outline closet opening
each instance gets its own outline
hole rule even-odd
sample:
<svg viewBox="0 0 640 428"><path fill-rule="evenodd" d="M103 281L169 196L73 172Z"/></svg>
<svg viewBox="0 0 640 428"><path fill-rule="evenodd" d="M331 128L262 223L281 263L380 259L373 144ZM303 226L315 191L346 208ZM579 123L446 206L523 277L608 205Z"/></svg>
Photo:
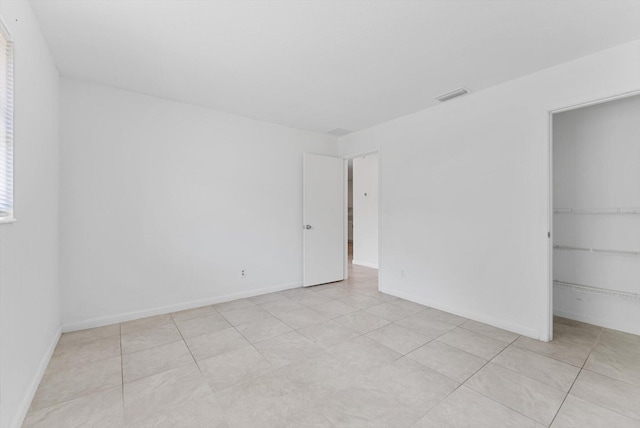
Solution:
<svg viewBox="0 0 640 428"><path fill-rule="evenodd" d="M580 322L640 335L640 94L609 101L555 113L551 116L552 130L551 162L552 166L552 231L551 235L553 296L552 300L554 336L571 327L585 327Z"/></svg>

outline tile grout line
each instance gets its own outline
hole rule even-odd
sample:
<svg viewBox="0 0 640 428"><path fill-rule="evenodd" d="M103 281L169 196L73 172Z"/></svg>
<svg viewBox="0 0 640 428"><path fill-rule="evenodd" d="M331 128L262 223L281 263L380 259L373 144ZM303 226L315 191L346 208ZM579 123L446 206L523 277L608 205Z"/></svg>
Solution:
<svg viewBox="0 0 640 428"><path fill-rule="evenodd" d="M246 299L252 302L252 305L248 305L245 307L229 310L231 311L239 309L243 309L248 308L252 306L257 306L269 313L269 315L279 319L278 316L271 313L262 307L262 305L270 302L259 303L255 303L251 301L251 297L246 298L238 299L235 300L242 300ZM187 310L199 309L207 307L211 307L214 311L224 317L232 326L232 327L236 327L230 323L223 313L218 311L214 306L218 304L212 305L207 305L199 307L188 309ZM133 332L145 330L155 328L159 326L153 326L149 327L140 327L123 334L128 334ZM363 296L371 298L378 301L378 305L384 303L391 302L386 300L384 301L379 300L373 297L371 297L357 291L353 292ZM171 312L163 314L155 315L153 317L164 315L168 315L174 323L179 330L178 326L173 317ZM303 303L295 302L309 309L315 310L313 306L317 306L320 304L312 305L307 305ZM332 301L338 301L347 297L342 297L340 298L328 298ZM209 315L199 316L184 320L187 321L193 319L205 317ZM328 319L335 319L348 314L342 314ZM284 312L282 314L295 311L296 310L300 310L305 308L301 308L299 309L295 309L290 311ZM314 291L316 290L309 290L315 293L319 293L326 290ZM152 317L144 317L130 321L135 321ZM357 309L354 312L365 309L362 309L351 306L353 309ZM266 293L260 296L268 295L274 293ZM295 300L286 296L283 297L287 299ZM234 301L224 302L222 303L229 303ZM154 348L152 347L144 349L149 349ZM123 323L116 323L121 325ZM282 293L280 292L273 292L276 293ZM257 295L252 297L258 297ZM376 304L371 306L377 306ZM161 346L160 344L155 346ZM303 288L302 286L298 288ZM288 289L284 291L289 291ZM324 303L329 303L328 301ZM139 352L138 350L134 352ZM324 315L326 314L320 313ZM292 328L294 327L288 326Z"/></svg>
<svg viewBox="0 0 640 428"><path fill-rule="evenodd" d="M574 379L570 388L566 391L556 387L540 381L525 374L521 373L517 371L494 362L497 365L504 369L509 371L520 375L524 377L542 384L548 387L561 391L564 395L563 399L561 403L555 413L553 418L548 426L551 426L556 417L570 392L571 388L577 379L578 376L582 369L579 370ZM509 345L493 358L489 361L492 362L499 355L505 350L512 345ZM558 362L563 362L540 354L535 354L545 358L551 359ZM514 347L526 352L534 352L524 348ZM570 364L566 363L565 364L575 367L577 367ZM519 413L519 410L511 409ZM533 420L531 417L527 416L528 417ZM512 407L506 406L507 407L511 408Z"/></svg>
<svg viewBox="0 0 640 428"><path fill-rule="evenodd" d="M178 332L180 336L182 341L189 352L191 356L193 361L196 365L198 369L203 376L204 378L204 375L201 370L189 346L188 345L184 336L172 315L171 317L172 321ZM157 345L160 346L164 346L162 345ZM175 342L171 342L169 343L173 343Z"/></svg>
<svg viewBox="0 0 640 428"><path fill-rule="evenodd" d="M602 333L603 333L604 329L601 329L589 352L572 383L565 396L561 404L555 414L549 426L551 426L557 417L571 391L573 388L578 378L582 372L591 353L597 344Z"/></svg>
<svg viewBox="0 0 640 428"><path fill-rule="evenodd" d="M121 388L122 402L123 422L126 426L125 402L125 390L124 385L125 387L124 378L124 356L122 348L122 324L120 323L118 327L119 333L120 356L121 362Z"/></svg>
<svg viewBox="0 0 640 428"><path fill-rule="evenodd" d="M542 423L523 413L507 405L500 402L493 398L466 385L469 380L501 354L514 343L516 338L512 343L508 345L502 350L489 360L479 369L466 379L464 383L460 386L464 385L471 390L506 408L538 424L544 425ZM504 368L525 377L529 377L509 369ZM553 420L548 426L550 426Z"/></svg>
<svg viewBox="0 0 640 428"><path fill-rule="evenodd" d="M426 368L435 372L449 379L450 379L458 384L452 391L447 394L429 409L425 412L418 418L414 424L418 422L456 391L468 381L472 377L489 363L492 360L487 360L483 365L470 375L462 382L458 382L458 380L452 378L436 370L432 369L409 357L407 357ZM409 354L422 347L432 342L437 341L437 339L460 327L465 321L458 325L453 325L453 328L444 332L437 336L410 352L405 355L405 357ZM439 342L459 351L471 355L475 357L482 358L463 350L458 348L439 341ZM399 321L405 319L409 317L417 314L417 313L400 319L396 321ZM433 309L435 308L425 307L426 309L418 312L418 313L423 312L428 309ZM503 348L498 354L502 353L510 344ZM409 329L410 330L415 332L413 329ZM497 403L503 406L503 404ZM395 321L392 323L397 323Z"/></svg>
<svg viewBox="0 0 640 428"><path fill-rule="evenodd" d="M564 390L564 397L555 414L548 426L551 426L557 417L579 376L582 372L589 358L591 354L597 345L605 329L601 328L596 338L593 342L588 353L580 367L571 364L549 356L535 352L526 348L522 348L514 345L517 348L534 353L541 356L578 368L580 368L574 379L570 387L566 392ZM562 339L555 339L565 344L572 345L577 345L577 344L561 340ZM519 373L506 367L506 369L515 373ZM503 352L502 351L494 357L491 361ZM525 375L522 375L530 379L537 380ZM606 408L619 414L620 413L612 409ZM511 344L503 350L504 352ZM511 343L514 344L517 339Z"/></svg>
<svg viewBox="0 0 640 428"><path fill-rule="evenodd" d="M33 408L33 399L29 406L25 419L33 411L39 411L66 404L78 400L113 389L117 388L117 386L113 386L108 388L101 388L95 391L87 393L83 393L80 395L71 397L44 407L40 407L36 409ZM96 340L111 338L116 336L116 334L107 336L94 338L66 345L67 346L82 346L89 342L92 342ZM117 358L117 356L110 357L106 357L81 363L79 364L94 364L106 360ZM121 367L121 374L122 372L122 353L120 349ZM44 380L44 375L40 382L38 385L38 390ZM54 350L60 345L60 341L58 341ZM52 360L50 360L46 368L47 371ZM70 371L73 369L71 368L65 370ZM111 325L117 325L118 323Z"/></svg>
<svg viewBox="0 0 640 428"><path fill-rule="evenodd" d="M257 347L237 329L235 325L231 324L227 318L221 313L221 314L238 334L245 339L254 350L271 366L269 372L259 375L252 379L248 380L243 380L235 383L217 392L221 392L225 390L229 389L250 381L254 381L274 372L278 372L278 373L286 378L286 376L282 375L281 370L285 366L281 367L277 367L272 364L267 357L263 355ZM270 314L288 327L292 329L291 331L264 340L268 340L288 334L292 332L298 332L298 331L278 318L277 316ZM305 397L303 397L315 408L315 404L313 403ZM232 425L228 421L225 416L223 410L223 416L231 428ZM326 418L323 413L323 417L332 423ZM214 392L214 397L216 394Z"/></svg>
<svg viewBox="0 0 640 428"><path fill-rule="evenodd" d="M146 351L171 344L183 340L182 335L177 325L171 316L171 320L176 329L182 338L173 340L168 342L155 345L133 351L132 352L124 353L122 350L122 355L129 355L138 353ZM140 332L145 330L149 330L169 325L170 323L167 321L166 323L155 326L139 329L126 333L124 335L135 332Z"/></svg>
<svg viewBox="0 0 640 428"><path fill-rule="evenodd" d="M507 343L505 347L499 352L495 355L479 368L475 372L469 376L467 378L464 382L460 383L457 387L443 398L435 405L429 410L423 414L421 418L425 416L429 413L439 404L451 395L463 385L468 388L477 393L504 407L517 413L528 419L533 421L539 424L539 422L532 418L524 414L519 411L512 408L496 400L495 399L475 390L465 385L469 380L490 363L507 349L513 345L516 347L514 344L518 338L523 337L520 335L509 343ZM549 425L551 425L555 419L555 417L561 408L564 401L568 395L570 391L566 391L563 401L556 412L556 414ZM513 372L521 375L530 379L530 377L505 367L503 368ZM475 355L463 350L456 347L452 346L452 348L471 355ZM453 330L453 329L435 338L428 343L436 340L440 337L444 335ZM478 334L483 335L483 334L478 332L474 332L473 330L468 330ZM456 326L456 328L465 328L460 326L463 324ZM537 354L550 359L550 357L539 354ZM577 374L574 383L578 376ZM498 364L501 368L503 366ZM492 337L484 335L486 337ZM497 341L498 339L493 338ZM454 378L453 380L457 382ZM547 386L552 386L543 384ZM507 342L502 342L505 343ZM560 360L555 360L558 361ZM585 362L586 364L586 359ZM532 379L535 380L537 379ZM557 389L559 388L554 388Z"/></svg>
<svg viewBox="0 0 640 428"><path fill-rule="evenodd" d="M602 328L590 350L590 351L582 365L567 394L556 414L552 421L552 425L559 413L559 412L567 398L574 386L577 380L580 375L584 370L589 371L589 370L584 368L591 354L595 349L599 342L600 338L604 332L605 328ZM608 407L597 403L591 403L604 408L615 413L625 417L629 418L629 416L623 414L614 409ZM611 379L618 380L605 375L600 375ZM584 401L590 403L590 401L582 399ZM632 383L628 385L633 385Z"/></svg>
<svg viewBox="0 0 640 428"><path fill-rule="evenodd" d="M463 326L468 320L465 321L457 325L453 325L453 328L440 334L417 347L405 353L396 351L376 340L371 339L381 346L382 346L398 353L400 356L392 361L373 366L376 368L391 364L408 355L418 349L434 341L456 329L460 328L485 337L500 341L507 344L500 351L488 360L479 368L475 371L462 382L461 382L453 390L422 414L418 420L429 413L448 397L464 385L479 372L492 362L507 349L513 347L524 351L531 352L548 359L568 364L579 369L578 373L574 379L569 389L565 394L563 400L550 423L553 424L564 404L566 399L571 391L580 375L585 369L586 364L590 356L595 349L605 329L601 329L596 339L590 348L588 353L581 366L579 367L553 357L536 352L526 348L520 347L514 343L523 336L519 335L512 341L508 343L495 338L483 333L479 332L463 327ZM365 308L353 307L341 301L343 299L347 298L349 296L337 298L332 297L327 303L335 302L337 301L351 307L355 310L346 314L341 314L328 319L299 328L296 328L290 325L281 319L276 315L271 313L261 306L270 302L259 303L254 305L266 311L272 317L278 320L291 329L291 330L260 341L255 344L243 335L237 328L243 324L237 326L229 323L231 327L253 347L255 351L259 353L274 369L269 372L279 371L288 365L281 367L275 367L263 354L256 346L256 344L279 337L294 332L301 334L300 331L308 327L328 321L335 322L343 327L358 333L358 335L341 343L357 339L368 334L379 330L393 324L407 329L412 332L427 338L420 332L407 327L401 326L397 322L426 311L433 308L422 305L423 309L407 315L390 322L384 326L378 327L365 333L361 333L336 321L339 318L352 314L360 312L364 312L377 317L386 321L388 320L366 311L369 308L387 303L404 310L407 309L392 302L395 299L387 300L379 300L359 291L352 290L354 294L364 296L373 299L378 300L377 304ZM121 388L123 396L122 402L124 408L124 362L124 356L122 342L123 334L121 324L120 322L119 331L119 339L121 363ZM167 314L171 317L173 324L177 329L181 339L187 348L193 360L196 364L202 376L205 376L186 341L185 337L179 328L176 321L171 314ZM309 306L299 302L294 299L284 296L284 297L301 305L302 305L302 308L295 309L284 312L281 315L298 310L302 310L304 307L314 311L314 306ZM520 414L530 420L535 420L530 417L483 394L479 393L481 395L499 404L500 405ZM557 339L557 341L567 345L576 346L580 346L580 344L565 341L561 339ZM139 350L135 352L142 352L151 349L169 344L167 343ZM534 380L537 380L506 367L504 368L508 370ZM448 345L457 350L471 355L475 355L454 346ZM319 291L309 290L315 293L320 293L331 288L327 288ZM312 406L317 407L312 401L305 397L306 401L312 404ZM213 309L218 313L228 322L228 319L214 308ZM433 371L450 379L452 379L447 376L435 370ZM256 379L266 375L269 373L265 373L252 379ZM243 382L237 382L237 383L229 387L230 388L238 385ZM204 333L193 337L203 336L209 333ZM337 286L349 286L346 284L334 285ZM144 330L144 328L133 330L134 331L139 331ZM215 395L215 393L208 384L210 390ZM606 408L617 413L619 413L616 410ZM320 347L324 352L328 352L324 348ZM322 316L327 316L323 312ZM320 346L313 341L316 346ZM307 340L310 339L303 335ZM194 317L198 319L203 317ZM155 327L146 327L150 329ZM315 305L316 307L323 304ZM477 391L473 390L474 392L478 393ZM454 378L453 381L457 382ZM212 307L214 305L208 305ZM609 376L603 375L609 378Z"/></svg>
<svg viewBox="0 0 640 428"><path fill-rule="evenodd" d="M616 378L610 376L596 371L591 369L583 368L587 371L607 378L615 381L620 382L633 387L640 387L640 384L636 384L628 382L625 380L620 379ZM600 336L600 334L592 350L589 354L589 357L597 345L597 341L599 340ZM605 328L603 328L602 334L607 329ZM588 360L588 356L585 362L584 366Z"/></svg>
<svg viewBox="0 0 640 428"><path fill-rule="evenodd" d="M440 374L458 383L458 386L449 393L423 414L418 420L418 421L425 417L429 413L450 396L463 386L470 379L496 357L503 352L506 348L510 346L510 343L491 359L486 361L483 365L470 375L462 382L458 382L457 380L453 379L446 375L435 370L431 369L435 372ZM482 358L475 355L468 352L452 346L445 343L445 345L450 346L455 349L468 354L480 358ZM430 343L434 341L453 330L453 329L445 332L428 342L426 343ZM496 401L489 397L487 397L483 394L479 393L480 394L499 404L512 410L514 410L505 405ZM466 387L477 393L478 392L468 387ZM456 326L455 328L459 328L459 326Z"/></svg>
<svg viewBox="0 0 640 428"><path fill-rule="evenodd" d="M174 343L176 343L181 340L185 345L189 351L199 370L200 368L196 360L187 344L182 333L178 327L176 322L171 313L166 314L161 314L158 316L164 315L168 315L168 317L172 322L175 328L177 329L181 339L158 345L128 353L129 354L124 354L123 350L122 341L123 336L122 329L122 323L115 323L110 325L118 324L118 339L120 358L121 362L120 366L121 372L120 374L121 382L122 402L123 414L124 417L124 388L125 384L124 379L124 355L130 355L135 353L142 352L159 347L168 345ZM54 404L55 405L45 407L45 408L52 407L69 402L76 400L85 398L96 393L101 392L105 390L101 390L93 393L88 394L84 394L80 396L66 400L62 402ZM123 334L127 334L140 331L152 329L159 326L151 326L149 327L140 327ZM92 342L96 340L103 339L102 337L94 337L87 341ZM231 324L230 323L230 327L234 328L241 336L242 334L235 328L237 327ZM142 378L134 380L135 381L153 376L154 375L149 375ZM224 317L225 316L214 308L214 312L215 311ZM247 340L249 344L255 347L252 342ZM162 374L170 370L166 370L157 374ZM292 328L292 331L298 331L290 326L287 327ZM213 305L206 305L202 307L212 306L213 308ZM256 347L256 351L259 352L259 351ZM100 362L102 360L95 360ZM339 300L337 299L330 299L333 300ZM197 318L203 318L201 317L194 317ZM144 318L150 318L149 316ZM115 334L111 336L117 336ZM103 327L108 327L106 326L100 326ZM144 319L143 317L139 319ZM88 328L84 330L89 330ZM283 334L290 333L288 332ZM83 342L78 343L82 344ZM168 322L165 324L169 324ZM106 336L106 338L110 336ZM202 374L201 370L200 369L201 374ZM207 385L210 389L209 385Z"/></svg>
<svg viewBox="0 0 640 428"><path fill-rule="evenodd" d="M271 367L269 368L274 368L270 372L279 370L273 365L269 359L265 357L255 345L253 342L252 342L244 335L225 317L223 313L221 314L238 334L245 339L248 343ZM227 389L235 386L240 384L246 381L241 381L233 384L223 389ZM277 319L288 327L293 328L281 320L275 316L268 313L272 316ZM273 337L273 338L281 336L289 333L290 331ZM269 373L265 373L255 378L257 379ZM295 332L296 330L291 329ZM239 325L244 325L243 323ZM264 340L269 340L268 338ZM210 358L214 358L214 356ZM264 310L267 312L269 311ZM256 320L259 321L261 320ZM255 322L257 321L252 321Z"/></svg>
<svg viewBox="0 0 640 428"><path fill-rule="evenodd" d="M177 324L173 316L170 314L172 321L179 333L183 343L189 352L191 356L193 361L201 375L204 382L211 393L212 397L221 409L222 416L228 426L232 426L227 419L223 409L218 400L215 393L211 387L206 377L202 371L198 362L192 352ZM176 368L187 367L185 366L180 366ZM165 373L169 370L162 372Z"/></svg>
<svg viewBox="0 0 640 428"><path fill-rule="evenodd" d="M122 355L131 355L152 350L160 347L174 344L182 341L184 342L182 338L170 342L154 346L137 351ZM126 383L131 383L144 379L173 370L179 368L185 367L187 365L183 365L152 374L143 376L127 382ZM123 381L123 385L125 384ZM185 342L186 346L188 347Z"/></svg>
<svg viewBox="0 0 640 428"><path fill-rule="evenodd" d="M514 342L521 336L519 336L511 342L506 344L505 348L504 348L497 354L489 360L480 368L473 374L467 378L467 380L469 379L489 363L509 347L514 344ZM462 324L453 326L453 327L450 331L445 332L438 336L430 340L424 344L415 349L417 349L431 342L448 333L456 328L465 328L460 326L465 323L463 323ZM329 319L321 322L331 321L335 321L335 319L354 313L361 312L367 312L364 310L368 308L363 309L357 308L359 310L349 313L350 314L339 315L335 318ZM399 319L389 323L396 323L396 322L406 318L417 314L429 309L428 307L424 307L427 309L424 309L415 313L407 315L407 316ZM287 326L292 329L292 331L284 333L281 334L273 337L273 338L281 336L285 334L291 333L293 331L300 332L298 331L302 329L308 327L308 326L303 327L299 329L297 329L289 325ZM371 332L379 329L384 327L384 326L370 331L366 333L362 333L352 339L354 339L363 336L365 336ZM495 340L499 340L494 338L490 336L485 335L479 332L476 332L472 330L468 330L470 331L477 334L481 335L485 337L491 338ZM262 354L255 346L251 341L248 341L256 350L259 353L264 357ZM455 389L449 394L447 396L451 394L461 386L467 382L468 381L466 381L462 383ZM410 351L410 352L404 354L402 353L398 353L402 355L401 356L400 358L404 357L414 351ZM237 329L235 325L231 325L240 335L244 337ZM436 406L437 404L431 408L431 409L426 412L423 416ZM277 315L269 314L272 316L278 319ZM549 357L544 355L540 355L543 357L553 359ZM530 419L532 419L525 415L522 415ZM414 330L410 329L409 328L410 331L415 332ZM276 370L282 369L280 368L276 368ZM289 312L284 312L286 313L291 312L293 311L287 311ZM387 345L384 345L380 343L380 345L385 346ZM388 327L389 324L384 325ZM267 339L264 340L266 340L273 339L271 338ZM463 350L459 351L465 352L467 352ZM340 300L338 299L331 299L334 300ZM255 306L260 306L260 304L259 304ZM503 343L507 343L504 340ZM492 398L490 397L486 397L490 399ZM437 403L440 403L442 400L441 400ZM502 403L498 403L500 404L504 406ZM446 399L444 396L443 400ZM309 307L307 307L311 309L313 308ZM342 326L348 328L350 327ZM180 333L182 337L182 333L180 332ZM601 331L600 335L603 332ZM279 320L283 322L285 321ZM391 363L393 362L389 362L389 364ZM494 400L492 399L492 401L496 401ZM512 410L514 409L509 408ZM469 329L464 329L467 330ZM193 353L192 356L193 358ZM395 361L398 359L394 360ZM560 360L555 360L558 361ZM584 362L583 365L584 367Z"/></svg>
<svg viewBox="0 0 640 428"><path fill-rule="evenodd" d="M356 311L345 314L339 315L333 318L330 318L320 323L330 321L335 322L342 327L346 328L358 334L358 335L350 339L345 340L338 343L328 348L332 348L338 346L349 341L352 341L361 337L363 337L367 334L371 332L370 331L366 333L362 333L340 323L336 321L339 318L355 313L362 312L366 312L365 309L358 308L354 308ZM336 425L325 415L323 411L318 408L318 407L310 398L303 394L303 398L315 408L324 418L326 420L330 423L333 428ZM310 326L306 326L299 329L293 329L297 332L320 348L323 352L327 353L329 356L333 357L333 355L326 349L322 347L315 342L308 338L303 334L298 331ZM396 361L406 356L376 341L375 342L384 347L396 353L400 354L400 357L388 362L387 364L391 364ZM371 315L387 321L389 321L376 315L368 313ZM284 366L276 369L279 371L288 366L289 365ZM380 367L377 365L372 367L372 369ZM334 299L335 302L341 299ZM390 324L394 322L388 322L390 323L385 325L385 326ZM382 302L378 304L386 303L387 302ZM313 309L312 306L308 308ZM377 306L376 304L372 306ZM315 324L320 324L319 322ZM375 329L371 331L376 331ZM419 418L415 421L419 420Z"/></svg>
<svg viewBox="0 0 640 428"><path fill-rule="evenodd" d="M576 368L580 368L581 366L576 365L566 361L560 359L553 356L544 354L535 350L530 349L523 346L519 346L519 345L515 343L517 339L513 343L514 347L532 352L538 355L552 359L556 361L570 365ZM567 345L575 346L577 345L572 343L566 342L559 340L555 340L548 342L544 342L524 336L520 335L518 339L522 338L526 339L535 340L533 341L549 344L557 341Z"/></svg>
<svg viewBox="0 0 640 428"><path fill-rule="evenodd" d="M363 310L356 308L352 308L358 310L345 314L337 315L336 317L327 319L318 323L312 324L310 326L306 326L299 329L294 328L293 326L289 325L278 317L279 316L269 313L269 314L292 329L292 330L275 336L264 340L257 343L283 336L292 332L296 332L302 335L306 339L313 343L325 352L329 353L326 349L320 346L315 342L311 340L303 334L298 331L316 324L318 324L329 321L335 322L335 319L348 315L351 313L355 313ZM252 342L237 329L235 325L231 324L228 319L225 318L238 333L257 351L269 364L273 365L255 345L253 342ZM344 325L340 324L343 327L353 331L359 334L351 339L352 340L358 338L365 335L358 332ZM284 367L274 367L274 371L279 371ZM337 301L341 299L331 298L329 302L324 303L328 303L332 301ZM313 306L308 306L303 304L302 305L308 308L313 310ZM264 310L261 306L261 304L254 304L257 306ZM316 293L318 293L325 290L317 291L310 290ZM239 382L229 387L231 387L239 384L242 382ZM282 313L294 312L295 310L290 311ZM263 376L267 374L267 373L264 374L258 377L258 378ZM397 352L388 347L387 348L393 350L391 351ZM400 358L404 357L402 353ZM321 314L326 316L326 314L322 313ZM220 314L224 317L223 313ZM380 303L385 303L384 301ZM319 305L314 305L315 307ZM386 346L384 345L380 344L382 346ZM338 344L334 345L337 346ZM245 325L241 324L239 325ZM410 316L412 315L407 315ZM398 359L394 360L395 361Z"/></svg>

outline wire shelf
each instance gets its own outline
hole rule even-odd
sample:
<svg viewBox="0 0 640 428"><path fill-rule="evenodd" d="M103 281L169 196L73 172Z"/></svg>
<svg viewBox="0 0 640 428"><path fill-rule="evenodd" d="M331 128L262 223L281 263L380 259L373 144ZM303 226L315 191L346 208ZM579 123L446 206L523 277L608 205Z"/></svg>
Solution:
<svg viewBox="0 0 640 428"><path fill-rule="evenodd" d="M558 280L554 280L553 285L589 293L594 294L603 295L612 297L616 297L633 300L640 300L640 293L629 292L617 290L606 289L599 287L590 286L582 284L572 283Z"/></svg>
<svg viewBox="0 0 640 428"><path fill-rule="evenodd" d="M640 257L640 251L617 250L605 249L599 249L579 247L566 246L558 245L554 245L554 250L585 252L595 254L608 255L613 256L636 257Z"/></svg>

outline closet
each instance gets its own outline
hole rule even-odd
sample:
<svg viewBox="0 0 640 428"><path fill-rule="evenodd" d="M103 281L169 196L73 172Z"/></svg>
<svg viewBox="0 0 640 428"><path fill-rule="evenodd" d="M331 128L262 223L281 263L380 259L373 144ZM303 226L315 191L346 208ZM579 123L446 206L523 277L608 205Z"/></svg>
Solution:
<svg viewBox="0 0 640 428"><path fill-rule="evenodd" d="M554 315L569 318L640 335L640 95L559 113L553 115L553 235Z"/></svg>

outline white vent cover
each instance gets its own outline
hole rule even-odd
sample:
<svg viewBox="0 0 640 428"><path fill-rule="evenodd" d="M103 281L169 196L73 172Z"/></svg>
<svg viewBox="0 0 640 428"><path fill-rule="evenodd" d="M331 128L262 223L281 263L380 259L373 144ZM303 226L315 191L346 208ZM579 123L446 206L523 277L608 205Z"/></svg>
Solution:
<svg viewBox="0 0 640 428"><path fill-rule="evenodd" d="M467 94L468 92L465 88L460 88L455 90L441 95L435 98L439 101L442 102L447 101L454 98Z"/></svg>

